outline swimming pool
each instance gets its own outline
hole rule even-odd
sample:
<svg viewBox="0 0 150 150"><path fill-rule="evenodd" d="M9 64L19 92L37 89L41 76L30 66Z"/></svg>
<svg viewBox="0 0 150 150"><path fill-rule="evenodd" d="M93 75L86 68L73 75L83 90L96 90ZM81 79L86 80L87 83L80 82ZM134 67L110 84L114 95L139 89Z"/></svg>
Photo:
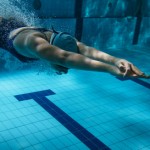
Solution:
<svg viewBox="0 0 150 150"><path fill-rule="evenodd" d="M0 150L17 150L21 149L30 150L86 150L90 149L95 150L107 149L118 150L146 150L150 149L150 101L150 80L140 79L123 79L117 78L105 73L90 72L78 70L70 70L68 74L59 76L60 75L54 75L45 71L38 73L35 67L30 67L27 65L22 69L10 71L1 71L0 78ZM150 48L147 48L142 42L136 46L125 44L132 36L130 35L129 39L122 39L118 38L109 40L105 51L117 57L122 57L131 61L145 72L150 73L149 67L150 57ZM71 27L66 30L71 30L70 28L74 28L74 19L70 21ZM99 45L98 41L96 41L95 46L105 49L103 45ZM83 41L92 42L85 37L81 37ZM115 41L115 46L110 44ZM61 28L66 27L65 23ZM45 22L44 26L49 26ZM100 39L100 44L104 43ZM84 29L84 33L88 29ZM131 29L132 24L128 29ZM119 46L116 48L117 43Z"/></svg>

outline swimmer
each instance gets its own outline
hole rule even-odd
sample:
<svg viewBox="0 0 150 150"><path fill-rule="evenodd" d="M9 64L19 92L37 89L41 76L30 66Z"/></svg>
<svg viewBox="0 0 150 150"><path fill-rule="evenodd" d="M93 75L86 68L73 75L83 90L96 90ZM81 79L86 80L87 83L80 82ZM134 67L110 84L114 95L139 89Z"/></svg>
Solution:
<svg viewBox="0 0 150 150"><path fill-rule="evenodd" d="M82 70L93 71L104 72L109 73L115 76L125 77L142 78L150 78L150 77L141 71L135 66L130 62L124 59L115 57L94 48L86 45L78 41L72 36L66 33L48 29L28 26L23 22L19 21L15 18L11 18L5 19L7 18L0 17L0 48L4 49L9 52L17 58L22 62L36 61L40 59L43 59L51 63L54 68L58 74L67 73L69 69L78 69Z"/></svg>

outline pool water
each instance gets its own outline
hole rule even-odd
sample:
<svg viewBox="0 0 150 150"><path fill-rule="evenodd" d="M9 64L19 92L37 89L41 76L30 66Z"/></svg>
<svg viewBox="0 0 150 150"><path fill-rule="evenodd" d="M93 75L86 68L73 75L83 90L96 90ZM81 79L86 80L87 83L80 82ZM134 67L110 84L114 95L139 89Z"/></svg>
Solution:
<svg viewBox="0 0 150 150"><path fill-rule="evenodd" d="M49 65L44 62L40 62L28 64L23 64L12 57L0 48L0 150L94 150L150 150L150 80L142 79L117 78L111 75L106 73L85 71L70 69L68 74L64 75L58 75L54 74ZM146 0L133 1L119 0L121 1L113 0L71 0L73 1L65 0L23 0L0 0L0 15L6 17L12 15L24 20L29 25L50 28L53 26L56 30L61 31L68 32L88 45L92 46L114 56L126 59L130 61L144 72L150 75L149 61L150 63L150 18L149 20L150 12L150 3Z"/></svg>
<svg viewBox="0 0 150 150"><path fill-rule="evenodd" d="M29 69L25 69L12 72L2 72L0 76L0 150L16 150L20 149L31 150L74 150L86 150L90 149L97 150L105 149L120 150L146 150L150 149L150 100L150 80L140 79L130 80L132 79L120 79L105 73L91 72L71 69L67 75L50 75L44 72L38 75L35 70ZM148 49L141 47L131 47L128 49L119 49L115 51L111 49L106 50L113 55L123 57L135 63L140 69L149 73L149 63L150 59Z"/></svg>

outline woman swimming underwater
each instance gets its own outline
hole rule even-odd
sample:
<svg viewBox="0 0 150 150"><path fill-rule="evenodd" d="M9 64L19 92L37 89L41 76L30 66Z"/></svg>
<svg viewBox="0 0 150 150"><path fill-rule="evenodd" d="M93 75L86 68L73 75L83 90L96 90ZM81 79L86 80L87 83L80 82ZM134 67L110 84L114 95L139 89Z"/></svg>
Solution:
<svg viewBox="0 0 150 150"><path fill-rule="evenodd" d="M109 73L115 76L130 77L146 78L150 78L150 76L146 75L142 72L130 62L124 59L114 57L108 54L98 50L92 47L90 47L78 41L72 36L66 33L48 29L28 26L24 23L13 18L6 19L0 16L0 47L8 51L22 62L37 61L35 60L43 59L51 63L55 69L59 74L63 73L67 73L69 68L85 70L92 71L104 72Z"/></svg>

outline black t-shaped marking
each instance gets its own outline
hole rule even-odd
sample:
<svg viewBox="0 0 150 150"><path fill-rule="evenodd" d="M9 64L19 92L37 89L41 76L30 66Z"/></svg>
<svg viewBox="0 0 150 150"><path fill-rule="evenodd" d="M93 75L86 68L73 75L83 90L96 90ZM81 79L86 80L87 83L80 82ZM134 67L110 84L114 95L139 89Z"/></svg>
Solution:
<svg viewBox="0 0 150 150"><path fill-rule="evenodd" d="M30 93L20 95L16 95L15 98L19 101L29 100L32 99L34 100L41 106L51 115L65 127L81 141L88 147L92 150L99 150L101 149L106 150L110 150L110 148L109 148L97 138L83 127L77 122L62 110L58 107L52 102L48 99L45 97L47 96L56 94L53 91L49 90L43 90L45 91L41 91Z"/></svg>

